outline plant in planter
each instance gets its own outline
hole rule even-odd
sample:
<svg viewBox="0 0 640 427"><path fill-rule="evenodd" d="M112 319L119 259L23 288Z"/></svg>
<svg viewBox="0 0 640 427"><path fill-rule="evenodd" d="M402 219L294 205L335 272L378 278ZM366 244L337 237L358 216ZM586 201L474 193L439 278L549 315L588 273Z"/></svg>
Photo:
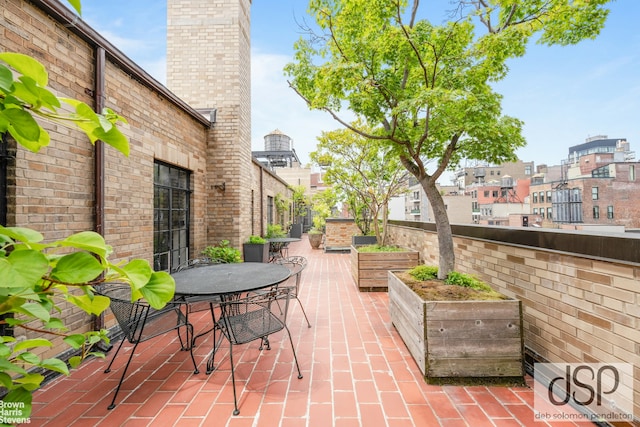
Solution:
<svg viewBox="0 0 640 427"><path fill-rule="evenodd" d="M395 246L382 246L375 244L374 245L352 246L350 254L351 273L356 285L360 291L386 291L388 287L388 277L387 272L390 270L410 268L419 264L419 252L411 249L406 249Z"/></svg>
<svg viewBox="0 0 640 427"><path fill-rule="evenodd" d="M280 224L271 224L267 225L267 231L265 236L267 239L272 238L286 237L286 233Z"/></svg>
<svg viewBox="0 0 640 427"><path fill-rule="evenodd" d="M210 246L206 247L201 253L213 260L219 260L224 263L238 263L242 261L242 257L239 249L230 246L229 240L221 240L218 245Z"/></svg>
<svg viewBox="0 0 640 427"><path fill-rule="evenodd" d="M445 280L437 278L438 267L422 265L407 271L388 271L390 311L391 319L427 381L431 383L456 382L467 382L472 379L489 378L505 381L522 383L524 378L522 306L520 301L507 298L473 276L454 272L449 274Z"/></svg>
<svg viewBox="0 0 640 427"><path fill-rule="evenodd" d="M260 262L265 263L269 262L269 245L268 241L260 236L252 235L248 239L243 245L243 253L245 262Z"/></svg>
<svg viewBox="0 0 640 427"><path fill-rule="evenodd" d="M307 216L310 203L309 197L306 194L306 188L301 185L296 186L292 186L293 196L292 194L293 204L293 223L290 228L289 233L291 237L298 238L302 238L304 218Z"/></svg>
<svg viewBox="0 0 640 427"><path fill-rule="evenodd" d="M385 245L387 241L388 204L391 198L404 194L406 190L408 173L388 146L379 141L368 139L345 129L321 133L316 151L310 154L311 159L325 168L324 180L336 188L337 197L346 203L362 235L373 234L376 240L369 242ZM373 128L366 127L371 133Z"/></svg>
<svg viewBox="0 0 640 427"><path fill-rule="evenodd" d="M333 206L336 204L336 197L334 191L330 188L329 188L319 193L315 194L312 200L312 209L314 213L313 220L313 227L308 231L308 236L310 244L313 249L318 249L321 244L327 219L331 214Z"/></svg>

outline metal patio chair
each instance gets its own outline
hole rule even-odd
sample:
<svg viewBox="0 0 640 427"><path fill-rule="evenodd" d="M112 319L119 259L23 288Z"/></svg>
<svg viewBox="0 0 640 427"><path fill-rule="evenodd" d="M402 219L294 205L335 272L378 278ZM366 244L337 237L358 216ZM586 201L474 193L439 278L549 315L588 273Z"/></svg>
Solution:
<svg viewBox="0 0 640 427"><path fill-rule="evenodd" d="M279 287L288 286L292 288L291 295L293 297L298 301L309 328L312 327L310 323L302 303L299 298L299 294L302 271L307 267L307 258L300 256L293 256L275 260L276 263L286 266L291 272L290 278ZM289 284L293 279L295 277L295 283L290 285Z"/></svg>
<svg viewBox="0 0 640 427"><path fill-rule="evenodd" d="M111 298L110 307L123 333L123 337L110 363L104 372L109 373L113 364L126 339L134 345L132 349L108 409L114 409L117 396L137 347L139 343L149 340L171 331L178 330L178 336L180 340L181 350L189 350L194 367L194 371L197 371L197 366L188 337L193 335L193 326L188 322L187 317L182 310L186 304L178 302L169 302L166 306L159 310L154 309L144 300L131 301L131 289L129 285L123 284L104 284L97 289L97 293ZM187 342L183 342L182 337L179 331L183 326L186 330Z"/></svg>
<svg viewBox="0 0 640 427"><path fill-rule="evenodd" d="M230 360L234 399L234 415L239 415L235 382L235 371L233 359L233 349L234 345L246 344L255 340L262 340L260 350L263 344L270 350L268 336L285 329L291 345L299 379L303 378L298 362L290 332L285 321L291 295L291 288L287 287L280 288L276 286L262 293L253 293L242 296L237 295L224 298L220 305L221 309L221 315L217 325L230 344L229 356ZM219 348L214 348L207 366L207 372L214 371L214 356ZM275 306L280 306L274 311Z"/></svg>

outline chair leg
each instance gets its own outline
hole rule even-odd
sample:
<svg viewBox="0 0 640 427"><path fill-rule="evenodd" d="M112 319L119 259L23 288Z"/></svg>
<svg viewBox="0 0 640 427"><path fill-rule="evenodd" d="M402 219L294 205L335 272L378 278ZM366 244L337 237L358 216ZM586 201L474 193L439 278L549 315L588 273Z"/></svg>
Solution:
<svg viewBox="0 0 640 427"><path fill-rule="evenodd" d="M116 407L115 402L121 386L124 380L127 371L136 349L138 344L136 341L126 364L123 370L123 372L118 385L115 391L111 404L107 407L108 411ZM111 362L113 364L113 358ZM111 363L108 368L109 370ZM114 357L115 360L115 354ZM124 343L124 338L123 341ZM116 354L117 356L117 351Z"/></svg>
<svg viewBox="0 0 640 427"><path fill-rule="evenodd" d="M188 349L189 350L191 359L194 366L194 374L198 374L199 370L193 353L193 345L190 345ZM189 324L186 325L187 329L187 338L189 335L189 329L191 332L191 336L194 336L194 329L193 325Z"/></svg>
<svg viewBox="0 0 640 427"><path fill-rule="evenodd" d="M295 297L298 302L300 306L304 316L308 325L308 328L311 328L311 325L308 318L303 306L300 300L296 294L296 297Z"/></svg>
<svg viewBox="0 0 640 427"><path fill-rule="evenodd" d="M127 338L123 336L121 341L114 354L108 366L105 370L104 373L108 373L111 371L111 367L120 350L124 343L126 339Z"/></svg>
<svg viewBox="0 0 640 427"><path fill-rule="evenodd" d="M239 415L240 412L238 408L237 401L236 389L235 378L234 370L233 355L233 345L230 340L230 350L229 354L231 367L232 383L233 388L234 404L234 408L233 415Z"/></svg>
<svg viewBox="0 0 640 427"><path fill-rule="evenodd" d="M286 330L291 346L294 357L295 364L298 371L298 379L302 379L304 377L303 376L300 369L296 354L294 345L289 329L285 324L284 326Z"/></svg>

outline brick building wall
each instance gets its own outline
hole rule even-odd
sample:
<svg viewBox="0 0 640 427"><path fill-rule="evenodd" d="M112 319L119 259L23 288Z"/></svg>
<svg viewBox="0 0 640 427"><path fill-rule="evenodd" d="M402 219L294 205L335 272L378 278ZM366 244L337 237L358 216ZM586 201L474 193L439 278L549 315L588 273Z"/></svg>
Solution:
<svg viewBox="0 0 640 427"><path fill-rule="evenodd" d="M24 53L41 61L49 71L50 88L59 96L81 99L90 106L95 104L96 72L104 73L104 104L129 121L120 128L130 141L130 156L126 157L109 146L105 146L104 175L104 238L113 248L112 262L140 257L151 262L153 257L154 203L154 162L159 161L191 172L190 254L198 254L207 246L218 242L223 235L237 248L250 233L251 219L250 214L253 174L249 138L250 121L246 117L250 113L248 63L236 68L237 73L247 73L235 80L243 82L243 91L231 81L226 83L229 93L241 92L234 104L219 111L218 120L212 127L208 119L158 83L143 70L122 55L107 41L80 20L70 25L75 16L56 1L0 0L0 50ZM73 233L96 228L96 189L94 148L82 132L43 120L42 124L50 133L52 142L38 153L32 153L10 142L16 152L9 174L7 226L29 227L42 233L47 241L62 239ZM62 317L72 333L92 329L92 318L80 311L62 303ZM53 339L54 347L43 356L50 357L69 349L58 339ZM277 179L269 183L272 193L287 193L286 185ZM98 45L106 50L104 69L98 69ZM17 328L15 335L36 338L37 334ZM244 44L237 47L248 60L248 32ZM213 185L227 182L224 193L215 189ZM108 317L107 326L114 325Z"/></svg>
<svg viewBox="0 0 640 427"><path fill-rule="evenodd" d="M615 246L637 247L637 237L620 235L617 244L606 244L585 240L587 246L602 246L601 250L611 252L611 259L555 250L554 245L560 239L568 239L570 244L580 232L528 231L541 234L534 240L542 242L539 247L530 247L458 234L454 236L456 270L475 275L490 284L495 290L522 301L526 348L550 362L587 363L597 362L608 363L620 362L634 364L634 386L635 416L640 414L640 303L640 263L614 259ZM438 265L437 236L435 232L406 226L390 225L389 234L394 244L418 250L426 264ZM475 227L473 231L474 236L482 235L482 227ZM602 237L586 235L585 239L598 239Z"/></svg>
<svg viewBox="0 0 640 427"><path fill-rule="evenodd" d="M283 226L283 230L286 232L291 221L291 206L293 194L292 190L288 187L286 181L273 173L259 162L254 160L252 164L252 184L251 219L251 234L256 235L265 236L269 223L268 212L269 200L272 200L273 212L273 216L271 224L279 224ZM282 198L287 201L287 206L281 217L278 213L275 204L275 199L278 197Z"/></svg>
<svg viewBox="0 0 640 427"><path fill-rule="evenodd" d="M233 246L238 246L243 238L249 235L253 224L250 216L252 199L246 196L246 192L251 186L252 157L251 152L250 51L250 0L167 0L167 86L190 105L198 109L215 109L217 118L209 141L208 166L212 173L207 184L211 203L207 212L208 236L211 241L218 241L223 238L228 238ZM226 191L222 193L214 191L212 186L226 181ZM230 228L234 231L229 235L225 236Z"/></svg>

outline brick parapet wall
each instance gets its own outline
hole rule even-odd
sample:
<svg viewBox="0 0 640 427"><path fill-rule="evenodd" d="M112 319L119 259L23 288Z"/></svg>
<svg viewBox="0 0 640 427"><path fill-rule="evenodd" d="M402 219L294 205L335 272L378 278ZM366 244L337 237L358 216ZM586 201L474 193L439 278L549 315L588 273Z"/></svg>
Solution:
<svg viewBox="0 0 640 427"><path fill-rule="evenodd" d="M640 264L625 261L619 262L566 253L559 253L552 248L526 247L462 236L454 236L456 270L478 276L506 295L523 301L525 346L549 362L616 362L633 363L635 372L634 393L636 417L640 414L640 279ZM418 250L427 264L438 265L437 235L433 232L417 228L393 225L389 227L389 236L394 244Z"/></svg>
<svg viewBox="0 0 640 427"><path fill-rule="evenodd" d="M361 233L354 220L352 219L342 219L330 218L326 221L324 245L325 249L329 248L349 248L352 244L352 237Z"/></svg>

